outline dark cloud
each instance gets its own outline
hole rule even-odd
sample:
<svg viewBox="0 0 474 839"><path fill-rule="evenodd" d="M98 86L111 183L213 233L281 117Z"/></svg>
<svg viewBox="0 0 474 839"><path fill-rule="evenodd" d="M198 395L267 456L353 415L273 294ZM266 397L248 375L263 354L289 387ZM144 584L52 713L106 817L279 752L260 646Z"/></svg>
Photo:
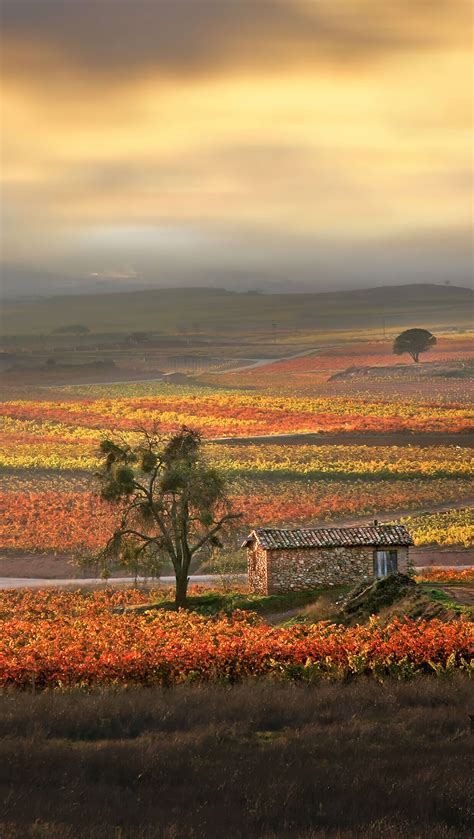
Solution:
<svg viewBox="0 0 474 839"><path fill-rule="evenodd" d="M223 71L233 67L284 69L293 64L366 62L391 50L429 47L446 37L446 29L456 21L456 38L466 37L462 19L468 20L470 4L460 0L392 0L227 0L2 0L2 20L6 70L10 65L18 72L28 72L29 63L35 62L35 49L40 50L43 61L61 62L83 74L102 74L122 78L134 73L155 72L171 75L183 75Z"/></svg>

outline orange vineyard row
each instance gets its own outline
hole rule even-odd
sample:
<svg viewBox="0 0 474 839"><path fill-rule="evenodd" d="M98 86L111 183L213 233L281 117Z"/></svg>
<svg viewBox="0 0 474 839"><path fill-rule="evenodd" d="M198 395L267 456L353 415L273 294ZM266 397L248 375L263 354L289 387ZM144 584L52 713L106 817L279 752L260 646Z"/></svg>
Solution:
<svg viewBox="0 0 474 839"><path fill-rule="evenodd" d="M327 482L291 481L274 484L261 481L236 482L232 487L231 498L235 509L244 513L243 528L250 528L258 525L295 526L339 519L343 516L361 516L383 511L411 509L425 505L457 500L472 491L468 481L452 481L439 479L430 481L414 480L394 484L389 481L368 482L362 481L345 482L341 481ZM95 549L104 544L116 520L117 510L99 501L91 491L72 491L73 483L58 482L57 490L36 492L32 490L0 493L0 546L4 549L46 550L77 552L82 548ZM44 478L40 485L46 487L51 478Z"/></svg>
<svg viewBox="0 0 474 839"><path fill-rule="evenodd" d="M44 430L47 435L53 423L77 429L97 429L103 431L130 431L157 421L163 431L173 430L183 424L197 428L207 437L220 436L228 437L307 432L374 432L421 431L464 432L473 426L472 411L461 403L439 404L415 400L373 401L336 396L330 399L264 395L233 392L207 392L203 389L192 391L178 389L171 395L157 388L155 396L85 399L57 402L14 401L0 405L0 414L5 422L6 432L18 433L22 425L26 431L31 422L45 424ZM16 428L12 421L20 421Z"/></svg>
<svg viewBox="0 0 474 839"><path fill-rule="evenodd" d="M457 582L466 583L474 583L474 567L464 569L436 567L424 568L422 574L416 577L417 582L430 582L453 583Z"/></svg>
<svg viewBox="0 0 474 839"><path fill-rule="evenodd" d="M273 628L265 625L254 615L238 611L230 618L222 616L210 618L182 611L175 613L156 610L139 614L116 614L111 609L125 600L143 601L149 594L126 596L101 592L86 596L76 593L2 592L0 606L3 624L0 640L0 684L20 688L70 688L76 686L151 684L171 685L186 681L234 681L251 677L268 675L311 679L319 677L372 674L379 678L393 675L400 677L422 672L444 672L459 668L468 670L474 649L474 627L466 621L394 621L384 627L373 618L369 624L347 628L324 622L305 627Z"/></svg>

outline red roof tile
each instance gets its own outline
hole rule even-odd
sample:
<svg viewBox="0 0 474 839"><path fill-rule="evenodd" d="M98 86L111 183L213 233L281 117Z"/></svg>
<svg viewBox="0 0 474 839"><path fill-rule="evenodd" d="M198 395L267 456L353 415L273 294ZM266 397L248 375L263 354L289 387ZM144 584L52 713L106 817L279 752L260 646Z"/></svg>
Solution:
<svg viewBox="0 0 474 839"><path fill-rule="evenodd" d="M248 546L254 539L266 550L290 548L289 549L320 547L365 546L408 546L413 545L413 541L407 529L402 525L376 524L372 526L364 526L335 528L286 529L258 528L251 532L241 546Z"/></svg>

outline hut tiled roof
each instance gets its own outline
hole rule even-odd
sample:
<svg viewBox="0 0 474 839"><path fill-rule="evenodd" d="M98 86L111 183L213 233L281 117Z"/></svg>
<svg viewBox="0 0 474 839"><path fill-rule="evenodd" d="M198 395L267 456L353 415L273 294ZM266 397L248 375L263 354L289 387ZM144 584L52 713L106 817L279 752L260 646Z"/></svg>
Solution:
<svg viewBox="0 0 474 839"><path fill-rule="evenodd" d="M369 546L377 547L394 546L408 546L413 545L413 541L407 529L402 525L377 524L365 526L334 528L277 529L269 528L258 528L252 531L243 543L242 547L247 546L255 539L265 550L320 547Z"/></svg>

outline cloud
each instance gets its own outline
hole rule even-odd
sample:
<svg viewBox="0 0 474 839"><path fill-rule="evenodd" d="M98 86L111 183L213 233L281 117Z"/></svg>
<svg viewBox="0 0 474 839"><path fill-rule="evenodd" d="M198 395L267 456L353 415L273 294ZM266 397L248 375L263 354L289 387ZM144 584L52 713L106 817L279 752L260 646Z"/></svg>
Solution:
<svg viewBox="0 0 474 839"><path fill-rule="evenodd" d="M292 66L328 64L344 66L356 63L366 64L393 51L430 48L448 39L453 43L468 43L470 3L458 0L380 0L155 0L2 0L4 62L6 71L27 76L33 69L46 74L48 66L61 65L66 75L95 76L112 84L129 79L131 75L151 73L169 76L188 76L246 69L287 70Z"/></svg>
<svg viewBox="0 0 474 839"><path fill-rule="evenodd" d="M182 0L3 0L3 59L5 82L2 161L4 257L21 262L25 251L44 268L56 267L72 276L97 273L96 280L111 282L124 265L152 277L155 265L176 269L173 278L195 274L202 284L208 268L233 277L245 271L279 277L312 277L313 265L332 278L397 273L393 242L403 233L432 230L413 251L413 269L449 264L432 257L443 232L463 229L472 213L468 177L470 160L469 19L472 4L454 0ZM451 260L453 277L464 271L464 252ZM411 271L407 257L403 275Z"/></svg>
<svg viewBox="0 0 474 839"><path fill-rule="evenodd" d="M122 267L117 267L101 269L100 271L93 271L88 274L89 278L100 281L104 280L116 282L117 281L125 281L136 280L138 277L137 271L131 266L126 266Z"/></svg>

